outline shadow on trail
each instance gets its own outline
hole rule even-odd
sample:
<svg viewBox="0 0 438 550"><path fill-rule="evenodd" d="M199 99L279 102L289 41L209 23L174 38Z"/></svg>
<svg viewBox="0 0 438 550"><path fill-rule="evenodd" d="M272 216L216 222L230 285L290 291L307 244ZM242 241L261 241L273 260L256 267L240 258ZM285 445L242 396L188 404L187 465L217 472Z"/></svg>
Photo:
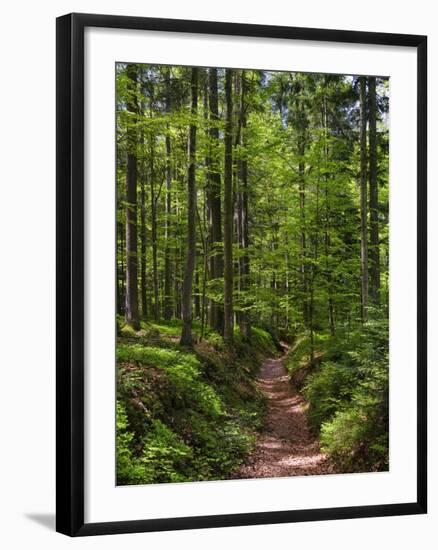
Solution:
<svg viewBox="0 0 438 550"><path fill-rule="evenodd" d="M268 400L268 408L264 426L259 434L255 448L246 463L236 473L236 478L252 478L297 476L327 474L334 473L333 468L327 456L320 451L318 439L310 432L305 411L307 404L305 400L292 386L284 366L284 357L273 359L269 359L263 364L258 377L257 384Z"/></svg>

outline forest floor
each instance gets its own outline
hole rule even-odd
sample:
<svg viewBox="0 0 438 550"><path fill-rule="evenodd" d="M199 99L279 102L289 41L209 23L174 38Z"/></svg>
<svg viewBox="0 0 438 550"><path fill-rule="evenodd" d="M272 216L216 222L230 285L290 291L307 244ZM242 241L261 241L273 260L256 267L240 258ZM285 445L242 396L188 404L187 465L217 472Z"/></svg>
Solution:
<svg viewBox="0 0 438 550"><path fill-rule="evenodd" d="M285 357L267 359L262 366L256 383L267 398L267 412L264 425L258 436L254 450L244 465L235 473L235 477L240 479L296 476L326 474L334 473L333 466L327 456L320 451L318 438L312 434L309 428L306 412L308 404L291 384L284 366Z"/></svg>

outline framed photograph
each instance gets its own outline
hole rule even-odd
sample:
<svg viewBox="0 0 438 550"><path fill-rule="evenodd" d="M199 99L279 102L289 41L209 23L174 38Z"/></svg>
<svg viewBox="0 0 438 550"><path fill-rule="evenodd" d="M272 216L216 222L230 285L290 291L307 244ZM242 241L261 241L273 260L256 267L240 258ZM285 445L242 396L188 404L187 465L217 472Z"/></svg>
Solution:
<svg viewBox="0 0 438 550"><path fill-rule="evenodd" d="M215 527L426 513L426 102L427 44L425 36L69 13L57 19L57 531L72 536Z"/></svg>

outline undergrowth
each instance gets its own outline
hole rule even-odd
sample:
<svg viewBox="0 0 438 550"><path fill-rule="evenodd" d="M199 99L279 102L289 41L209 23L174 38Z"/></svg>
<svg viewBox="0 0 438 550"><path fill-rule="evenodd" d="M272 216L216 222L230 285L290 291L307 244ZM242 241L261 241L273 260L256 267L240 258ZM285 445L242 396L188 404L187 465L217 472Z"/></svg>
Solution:
<svg viewBox="0 0 438 550"><path fill-rule="evenodd" d="M234 350L227 351L219 334L210 331L192 350L180 349L177 339L181 328L178 322L162 323L142 324L140 332L120 326L117 350L117 481L119 485L223 479L242 463L254 445L255 431L260 427L265 405L263 397L256 387L254 381L255 375L262 358L275 353L275 344L268 333L253 327L251 344L245 342L236 330Z"/></svg>
<svg viewBox="0 0 438 550"><path fill-rule="evenodd" d="M303 394L309 403L308 414L310 426L320 436L321 450L329 454L340 472L379 471L388 469L388 327L387 320L379 319L367 323L348 333L339 331L335 336L324 334L315 336L314 343L314 362L310 360L310 339L308 334L303 334L297 338L290 350L286 361L286 367L291 377L291 381Z"/></svg>

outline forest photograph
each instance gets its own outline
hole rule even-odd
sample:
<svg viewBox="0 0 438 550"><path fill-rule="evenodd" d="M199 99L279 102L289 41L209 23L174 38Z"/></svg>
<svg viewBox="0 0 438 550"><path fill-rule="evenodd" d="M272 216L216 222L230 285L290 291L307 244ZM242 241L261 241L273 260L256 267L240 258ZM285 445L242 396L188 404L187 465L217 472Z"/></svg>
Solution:
<svg viewBox="0 0 438 550"><path fill-rule="evenodd" d="M389 471L389 132L390 80L386 76L325 74L233 68L177 66L119 62L115 64L116 200L116 425L116 482L118 486Z"/></svg>

